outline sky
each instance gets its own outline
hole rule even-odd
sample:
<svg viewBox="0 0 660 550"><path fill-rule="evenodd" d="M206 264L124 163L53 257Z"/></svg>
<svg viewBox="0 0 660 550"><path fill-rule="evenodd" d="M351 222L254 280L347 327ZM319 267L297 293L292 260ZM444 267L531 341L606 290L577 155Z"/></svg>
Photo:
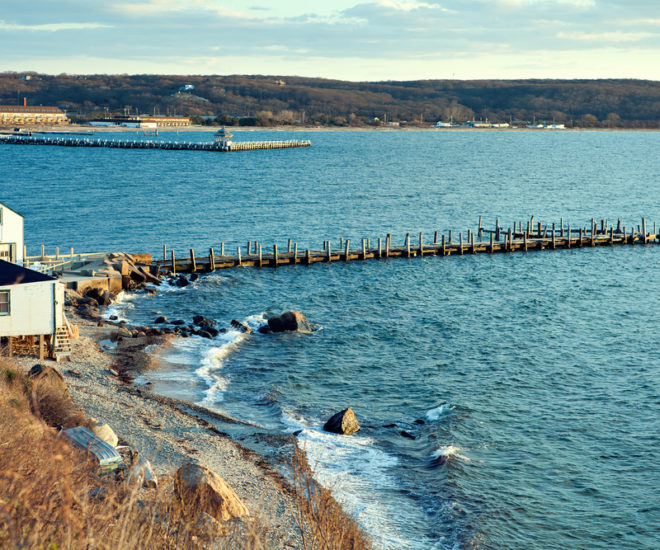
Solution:
<svg viewBox="0 0 660 550"><path fill-rule="evenodd" d="M632 78L660 80L660 0L246 0L241 2L225 0L116 0L0 0L0 71L34 71L51 74L237 74L292 75L360 81L429 79Z"/></svg>

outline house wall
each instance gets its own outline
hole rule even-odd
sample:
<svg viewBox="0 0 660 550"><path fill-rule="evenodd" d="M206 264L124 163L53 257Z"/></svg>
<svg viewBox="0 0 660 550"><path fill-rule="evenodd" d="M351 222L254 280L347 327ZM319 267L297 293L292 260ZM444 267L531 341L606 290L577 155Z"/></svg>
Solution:
<svg viewBox="0 0 660 550"><path fill-rule="evenodd" d="M55 307L59 308L58 319L62 319L62 308L64 300L64 293L62 284L55 281L38 282L13 285L0 286L0 291L10 290L10 315L0 315L0 336L20 336L46 334L53 334L55 330ZM56 287L62 287L61 293ZM59 299L53 299L60 295Z"/></svg>
<svg viewBox="0 0 660 550"><path fill-rule="evenodd" d="M22 265L23 261L24 237L24 222L23 217L0 203L0 243L10 243L15 245L15 258L11 259L16 263Z"/></svg>

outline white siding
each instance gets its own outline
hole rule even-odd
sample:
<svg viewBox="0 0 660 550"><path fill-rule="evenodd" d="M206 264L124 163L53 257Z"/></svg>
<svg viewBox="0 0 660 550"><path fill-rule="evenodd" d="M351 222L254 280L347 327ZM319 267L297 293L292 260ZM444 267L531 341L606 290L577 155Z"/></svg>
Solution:
<svg viewBox="0 0 660 550"><path fill-rule="evenodd" d="M57 301L57 306L60 311L58 319L62 318L61 310L63 302L63 288L59 291L56 287L63 287L57 281L45 281L40 282L0 286L0 291L10 290L10 315L0 315L0 336L15 336L49 334L54 333L55 314L54 309L54 293L62 295Z"/></svg>
<svg viewBox="0 0 660 550"><path fill-rule="evenodd" d="M13 244L15 252L15 262L22 266L23 260L24 236L24 221L23 217L0 203L0 243Z"/></svg>

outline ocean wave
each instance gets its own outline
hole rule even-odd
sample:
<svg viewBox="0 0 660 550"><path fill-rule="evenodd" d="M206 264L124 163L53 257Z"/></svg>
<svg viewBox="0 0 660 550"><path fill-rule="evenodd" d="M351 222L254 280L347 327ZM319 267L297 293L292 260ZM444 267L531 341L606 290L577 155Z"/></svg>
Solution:
<svg viewBox="0 0 660 550"><path fill-rule="evenodd" d="M452 445L449 445L435 450L431 455L431 462L433 466L438 466L442 465L455 458L462 460L466 462L471 462L471 460L466 456L460 453L461 449L456 447Z"/></svg>
<svg viewBox="0 0 660 550"><path fill-rule="evenodd" d="M436 421L443 417L451 411L454 410L454 406L447 404L443 404L426 412L426 417L428 421Z"/></svg>
<svg viewBox="0 0 660 550"><path fill-rule="evenodd" d="M103 319L109 320L111 316L116 316L118 321L130 322L126 314L135 307L134 302L140 295L134 292L120 291L114 300L105 310L102 314Z"/></svg>

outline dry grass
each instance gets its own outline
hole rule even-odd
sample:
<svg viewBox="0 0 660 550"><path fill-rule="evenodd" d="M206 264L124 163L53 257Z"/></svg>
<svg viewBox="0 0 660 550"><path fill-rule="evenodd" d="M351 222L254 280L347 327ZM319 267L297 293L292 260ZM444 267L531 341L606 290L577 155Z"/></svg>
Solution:
<svg viewBox="0 0 660 550"><path fill-rule="evenodd" d="M124 483L121 475L97 475L96 466L84 453L73 448L57 436L57 430L47 425L67 426L85 419L69 400L48 397L48 392L40 393L31 380L6 365L0 365L0 549L35 548L49 550L72 549L116 550L181 548L190 549L265 549L264 536L268 528L255 514L245 521L235 521L222 525L204 513L187 511L176 495L172 478L161 479L157 489L146 489ZM346 515L329 492L315 482L302 452L296 448L293 460L293 495L296 502L302 547L306 550L350 550L370 548L370 543L352 518Z"/></svg>

